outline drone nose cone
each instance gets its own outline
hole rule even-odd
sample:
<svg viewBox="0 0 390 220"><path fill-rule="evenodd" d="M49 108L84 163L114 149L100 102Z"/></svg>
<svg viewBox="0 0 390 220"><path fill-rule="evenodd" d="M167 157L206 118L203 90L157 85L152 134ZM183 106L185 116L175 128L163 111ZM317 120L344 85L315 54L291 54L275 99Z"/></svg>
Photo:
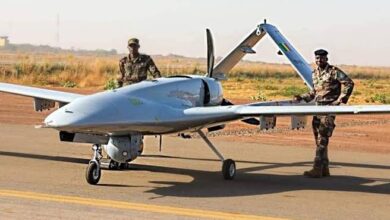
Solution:
<svg viewBox="0 0 390 220"><path fill-rule="evenodd" d="M46 127L57 128L57 129L64 128L76 128L93 126L97 126L115 122L115 119L120 115L116 107L116 105L108 96L108 98L101 95L97 95L80 99L73 102L59 109L51 114L46 118L44 122Z"/></svg>
<svg viewBox="0 0 390 220"><path fill-rule="evenodd" d="M45 126L48 127L55 128L66 127L72 125L74 125L82 118L83 114L77 113L76 114L72 111L70 111L66 109L61 108L54 112L49 115L44 121Z"/></svg>

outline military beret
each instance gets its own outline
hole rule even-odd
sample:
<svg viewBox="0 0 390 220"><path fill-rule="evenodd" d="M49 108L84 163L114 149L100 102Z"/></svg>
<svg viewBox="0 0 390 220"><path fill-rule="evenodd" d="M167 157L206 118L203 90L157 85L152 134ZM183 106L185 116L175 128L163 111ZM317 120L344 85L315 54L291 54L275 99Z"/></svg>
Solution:
<svg viewBox="0 0 390 220"><path fill-rule="evenodd" d="M326 50L322 49L317 49L319 50L314 51L314 53L317 57L317 55L320 56L327 56L328 54L328 52Z"/></svg>
<svg viewBox="0 0 390 220"><path fill-rule="evenodd" d="M128 45L134 44L139 45L139 40L136 38L130 38L128 41Z"/></svg>

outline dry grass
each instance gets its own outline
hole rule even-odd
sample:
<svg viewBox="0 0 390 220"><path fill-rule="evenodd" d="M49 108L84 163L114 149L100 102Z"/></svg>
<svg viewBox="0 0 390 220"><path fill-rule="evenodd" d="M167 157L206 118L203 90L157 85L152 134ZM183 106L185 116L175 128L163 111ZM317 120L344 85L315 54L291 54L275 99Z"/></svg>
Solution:
<svg viewBox="0 0 390 220"><path fill-rule="evenodd" d="M118 64L119 56L77 56L70 54L20 54L0 53L0 81L30 85L93 88L103 89L108 81L116 78L118 71ZM290 65L284 64L274 64L244 61L235 67L229 74L229 80L223 82L226 97L236 99L271 100L291 98L292 95L307 91L305 86ZM382 67L340 66L356 83L355 91L351 99L351 103L390 103L390 67ZM206 68L205 59L188 58L179 56L154 56L155 61L164 76L184 74L199 74L204 73Z"/></svg>

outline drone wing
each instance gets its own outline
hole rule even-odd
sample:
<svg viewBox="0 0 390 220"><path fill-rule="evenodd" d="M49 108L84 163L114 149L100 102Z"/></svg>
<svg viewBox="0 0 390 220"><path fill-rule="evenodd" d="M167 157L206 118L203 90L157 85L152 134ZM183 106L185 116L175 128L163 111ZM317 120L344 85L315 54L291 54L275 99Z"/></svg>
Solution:
<svg viewBox="0 0 390 220"><path fill-rule="evenodd" d="M15 94L34 98L34 105L36 111L40 111L54 107L56 101L61 106L71 102L78 98L83 97L83 95L79 94L51 90L32 87L5 83L0 83L0 92Z"/></svg>

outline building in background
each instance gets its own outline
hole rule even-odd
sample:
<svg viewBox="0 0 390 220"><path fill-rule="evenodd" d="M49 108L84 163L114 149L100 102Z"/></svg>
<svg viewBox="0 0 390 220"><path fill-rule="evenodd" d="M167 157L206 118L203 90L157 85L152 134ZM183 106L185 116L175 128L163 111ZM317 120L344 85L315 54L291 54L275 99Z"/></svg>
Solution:
<svg viewBox="0 0 390 220"><path fill-rule="evenodd" d="M8 45L9 43L8 36L0 36L0 48L3 47L9 46Z"/></svg>

